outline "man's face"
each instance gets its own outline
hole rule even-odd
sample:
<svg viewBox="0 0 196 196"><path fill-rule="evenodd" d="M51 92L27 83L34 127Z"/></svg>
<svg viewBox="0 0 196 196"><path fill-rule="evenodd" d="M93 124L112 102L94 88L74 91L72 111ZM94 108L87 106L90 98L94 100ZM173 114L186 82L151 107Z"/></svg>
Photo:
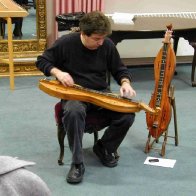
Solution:
<svg viewBox="0 0 196 196"><path fill-rule="evenodd" d="M82 42L84 45L86 47L91 50L95 50L96 49L103 44L104 40L107 35L108 34L92 34L89 36L88 36L84 34L82 34Z"/></svg>

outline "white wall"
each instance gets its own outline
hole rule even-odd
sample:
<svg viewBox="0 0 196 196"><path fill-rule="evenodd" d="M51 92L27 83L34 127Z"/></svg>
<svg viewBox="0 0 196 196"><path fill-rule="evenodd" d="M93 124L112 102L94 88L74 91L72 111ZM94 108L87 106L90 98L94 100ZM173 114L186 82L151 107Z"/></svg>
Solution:
<svg viewBox="0 0 196 196"><path fill-rule="evenodd" d="M174 0L163 0L165 1L159 0L104 0L105 4L104 13L109 14L111 14L115 12L132 13L136 13L163 12L176 12L183 11L181 12L195 11L196 4L196 0L188 0L184 1ZM140 39L138 40L124 40L120 43L117 46L117 47L122 58L126 58L147 57L155 57L162 44L162 39ZM177 56L182 56L193 55L194 50L193 49L189 44L187 40L180 38L178 45Z"/></svg>

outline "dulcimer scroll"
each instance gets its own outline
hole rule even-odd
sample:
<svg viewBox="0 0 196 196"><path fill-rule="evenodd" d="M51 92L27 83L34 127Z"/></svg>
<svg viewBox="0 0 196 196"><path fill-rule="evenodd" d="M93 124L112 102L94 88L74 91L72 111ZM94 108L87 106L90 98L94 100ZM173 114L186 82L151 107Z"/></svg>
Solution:
<svg viewBox="0 0 196 196"><path fill-rule="evenodd" d="M158 112L144 103L121 97L118 95L111 93L107 93L89 89L87 88L82 87L78 85L74 85L73 87L66 87L62 85L59 81L53 80L49 80L41 79L39 82L39 86L40 90L41 90L49 95L60 99L69 100L77 100L91 103L110 110L120 112L127 113L138 112L141 110L143 110L150 113L155 114Z"/></svg>

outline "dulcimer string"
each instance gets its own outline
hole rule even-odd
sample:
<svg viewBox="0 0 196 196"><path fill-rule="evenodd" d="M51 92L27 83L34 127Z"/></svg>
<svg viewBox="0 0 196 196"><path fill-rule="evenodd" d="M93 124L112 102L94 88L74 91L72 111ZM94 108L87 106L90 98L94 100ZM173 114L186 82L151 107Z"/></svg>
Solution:
<svg viewBox="0 0 196 196"><path fill-rule="evenodd" d="M133 102L138 103L138 101L125 97L123 97L118 94L113 93L111 92L107 92L95 90L83 87L79 85L75 84L74 83L73 88L74 88L84 91L88 92L86 93L91 92L97 94L98 94L109 97L114 98L121 100L125 100L129 101L133 103Z"/></svg>

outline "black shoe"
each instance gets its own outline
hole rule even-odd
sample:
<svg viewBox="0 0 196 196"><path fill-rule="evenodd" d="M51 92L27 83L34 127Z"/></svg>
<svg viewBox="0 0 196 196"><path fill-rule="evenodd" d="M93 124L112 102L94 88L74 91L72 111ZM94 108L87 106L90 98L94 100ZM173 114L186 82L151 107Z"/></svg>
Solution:
<svg viewBox="0 0 196 196"><path fill-rule="evenodd" d="M107 151L102 145L100 140L98 140L98 142L94 145L93 150L93 151L98 157L104 166L110 167L114 167L117 166L118 162L118 159L115 158L112 153L108 153Z"/></svg>
<svg viewBox="0 0 196 196"><path fill-rule="evenodd" d="M85 169L84 164L82 163L80 164L71 164L71 167L68 173L66 178L67 182L72 184L76 183L80 183L82 181Z"/></svg>

